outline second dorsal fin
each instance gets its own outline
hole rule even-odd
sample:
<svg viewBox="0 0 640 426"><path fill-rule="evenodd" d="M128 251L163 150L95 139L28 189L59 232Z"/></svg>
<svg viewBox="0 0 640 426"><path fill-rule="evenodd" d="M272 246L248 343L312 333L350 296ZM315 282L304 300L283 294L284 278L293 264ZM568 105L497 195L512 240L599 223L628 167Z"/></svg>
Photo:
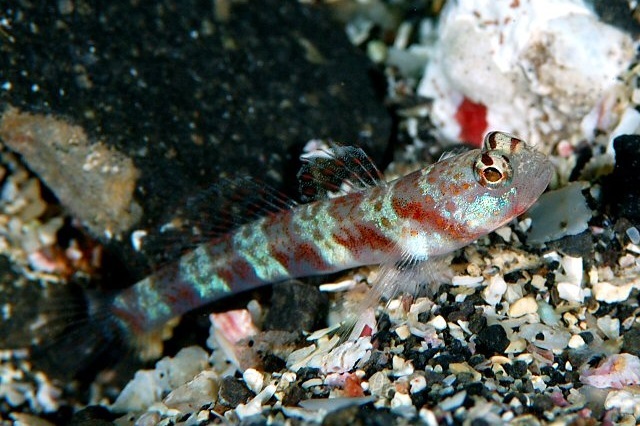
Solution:
<svg viewBox="0 0 640 426"><path fill-rule="evenodd" d="M247 176L240 176L233 178L222 178L214 185L197 196L189 199L186 204L186 219L191 223L197 223L200 228L204 228L207 234L211 235L222 234L265 215L287 210L295 206L296 202L266 183L259 181Z"/></svg>
<svg viewBox="0 0 640 426"><path fill-rule="evenodd" d="M386 184L381 173L366 153L360 148L352 146L343 146L332 142L328 144L314 141L311 149L300 157L303 164L298 174L299 186L303 201L312 201L335 195L344 195L351 192L365 190L363 189Z"/></svg>
<svg viewBox="0 0 640 426"><path fill-rule="evenodd" d="M215 184L195 195L185 199L181 208L166 216L162 227L145 238L142 250L152 259L152 263L160 265L176 258L200 244L222 235L242 225L264 216L293 208L296 202L266 183L244 176L232 178L222 178Z"/></svg>

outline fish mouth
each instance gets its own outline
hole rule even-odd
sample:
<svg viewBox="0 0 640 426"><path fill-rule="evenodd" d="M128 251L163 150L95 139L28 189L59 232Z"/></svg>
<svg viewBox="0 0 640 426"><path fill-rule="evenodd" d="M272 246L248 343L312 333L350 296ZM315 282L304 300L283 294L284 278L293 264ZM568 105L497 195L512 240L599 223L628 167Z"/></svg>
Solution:
<svg viewBox="0 0 640 426"><path fill-rule="evenodd" d="M545 155L530 147L531 151L526 154L529 158L525 158L522 165L523 170L518 183L519 188L518 195L518 201L514 209L517 216L525 212L534 204L550 183L554 170L552 164Z"/></svg>

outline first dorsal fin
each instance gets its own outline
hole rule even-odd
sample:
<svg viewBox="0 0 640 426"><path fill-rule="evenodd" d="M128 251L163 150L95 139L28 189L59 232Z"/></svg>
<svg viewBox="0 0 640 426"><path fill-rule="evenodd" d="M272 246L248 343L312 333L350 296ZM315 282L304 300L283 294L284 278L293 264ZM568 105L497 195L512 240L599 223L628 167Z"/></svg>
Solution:
<svg viewBox="0 0 640 426"><path fill-rule="evenodd" d="M454 157L467 151L468 151L468 149L464 147L459 147L443 152L440 157L439 156L438 162Z"/></svg>
<svg viewBox="0 0 640 426"><path fill-rule="evenodd" d="M298 173L299 187L303 201L311 201L334 195L338 196L385 184L384 177L369 157L361 148L350 146L343 146L332 142L328 144L314 141L309 150L300 157L304 164Z"/></svg>

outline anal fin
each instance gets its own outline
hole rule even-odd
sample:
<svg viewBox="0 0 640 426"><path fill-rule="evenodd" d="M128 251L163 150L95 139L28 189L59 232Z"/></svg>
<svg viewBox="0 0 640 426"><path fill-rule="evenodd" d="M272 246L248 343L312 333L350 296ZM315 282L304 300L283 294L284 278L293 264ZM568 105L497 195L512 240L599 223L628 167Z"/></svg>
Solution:
<svg viewBox="0 0 640 426"><path fill-rule="evenodd" d="M340 342L354 340L370 331L372 333L377 329L374 315L376 308L381 300L389 301L403 293L416 297L423 292L430 296L436 292L440 284L447 281L449 277L449 256L440 256L427 259L419 259L409 254L404 254L399 261L383 263L372 282L371 287L365 296L352 311L338 331L341 337Z"/></svg>

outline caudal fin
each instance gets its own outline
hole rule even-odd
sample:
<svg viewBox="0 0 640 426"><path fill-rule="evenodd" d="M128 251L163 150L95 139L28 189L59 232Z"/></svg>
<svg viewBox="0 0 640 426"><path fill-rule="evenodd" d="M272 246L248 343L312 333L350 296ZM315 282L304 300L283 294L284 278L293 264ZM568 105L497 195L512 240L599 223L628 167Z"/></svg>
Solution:
<svg viewBox="0 0 640 426"><path fill-rule="evenodd" d="M82 377L93 376L102 369L115 363L128 349L126 335L110 312L109 306L111 297L103 295L90 295L81 289L71 285L64 285L43 296L34 305L35 309L31 310L28 315L19 316L15 319L23 324L22 329L24 334L21 338L0 342L4 349L29 348L29 356L34 368L45 372L49 377L64 381Z"/></svg>

